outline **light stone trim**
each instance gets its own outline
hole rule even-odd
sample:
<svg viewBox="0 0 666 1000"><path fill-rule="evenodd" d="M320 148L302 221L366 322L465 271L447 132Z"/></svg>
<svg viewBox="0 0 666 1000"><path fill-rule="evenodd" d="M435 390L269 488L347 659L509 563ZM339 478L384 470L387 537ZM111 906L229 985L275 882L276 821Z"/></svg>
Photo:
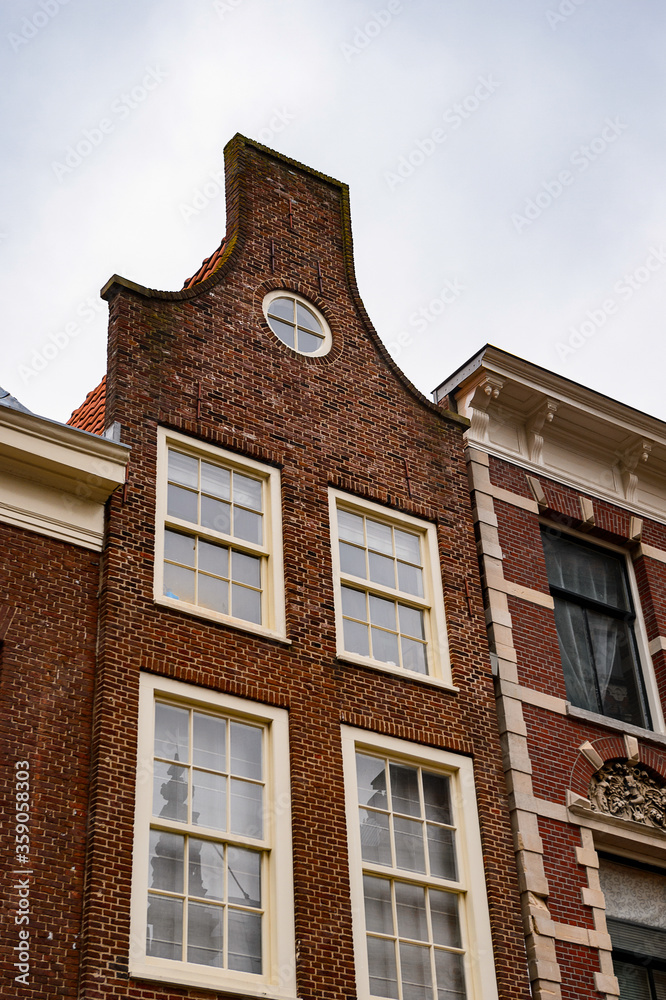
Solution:
<svg viewBox="0 0 666 1000"><path fill-rule="evenodd" d="M508 608L507 593L539 604L550 596L505 581L493 499L499 499L535 513L539 510L537 503L491 485L489 478L488 457L471 448L468 452L470 486L474 493L474 516L479 528L479 553L485 573L489 608L486 613L489 638L497 661L497 710L514 839L529 971L534 1000L561 1000L561 974L557 960L553 933L543 933L553 929L545 899L550 892L543 862L543 844L538 827L539 806L534 794L531 776L532 767L526 737L527 732L520 698L510 697L511 689L519 692L516 653L513 643L512 621ZM559 806L565 817L566 810Z"/></svg>
<svg viewBox="0 0 666 1000"><path fill-rule="evenodd" d="M638 548L638 555L646 557L666 564L666 550L661 549L641 542Z"/></svg>
<svg viewBox="0 0 666 1000"><path fill-rule="evenodd" d="M579 501L583 524L584 527L593 527L596 523L596 519L593 502L589 498L579 495Z"/></svg>
<svg viewBox="0 0 666 1000"><path fill-rule="evenodd" d="M649 651L651 656L654 656L658 652L666 650L666 636L659 635L650 641L649 646Z"/></svg>
<svg viewBox="0 0 666 1000"><path fill-rule="evenodd" d="M604 765L604 761L589 741L585 741L580 747L579 750L592 766L595 771L599 770Z"/></svg>

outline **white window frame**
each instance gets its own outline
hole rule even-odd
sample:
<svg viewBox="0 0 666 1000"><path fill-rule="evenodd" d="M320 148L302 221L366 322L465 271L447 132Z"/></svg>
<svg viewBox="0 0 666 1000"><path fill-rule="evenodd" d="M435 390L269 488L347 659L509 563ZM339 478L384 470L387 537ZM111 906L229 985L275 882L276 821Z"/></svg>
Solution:
<svg viewBox="0 0 666 1000"><path fill-rule="evenodd" d="M159 426L158 438L154 588L155 603L214 621L226 623L243 630L286 641L286 631L281 514L280 474L279 470ZM168 451L169 447L195 458L201 458L234 471L262 480L264 539L262 547L247 545L247 551L262 556L262 624L254 623L164 595L163 588L165 527L170 527L193 536L204 538L208 536L207 529L167 517ZM231 536L220 536L233 549L244 550L243 542Z"/></svg>
<svg viewBox="0 0 666 1000"><path fill-rule="evenodd" d="M353 496L334 489L329 489L329 502L337 645L337 657L342 660L390 673L419 682L440 686L452 691L458 690L452 683L436 525L407 514ZM430 673L424 674L345 650L344 641L341 586L347 582L356 589L420 606L425 612L426 646ZM416 600L410 595L343 574L340 567L338 525L337 513L340 509L419 535L423 562L424 598Z"/></svg>
<svg viewBox="0 0 666 1000"><path fill-rule="evenodd" d="M258 704L170 679L142 673L140 677L140 693L130 941L130 977L279 1000L294 1000L296 992L292 847L291 834L288 717L286 710ZM262 938L263 974L256 975L148 956L146 950L149 842L152 817L152 781L155 702L159 700L222 715L262 726L264 737L267 800L264 813L265 825L263 843L267 845L262 876L264 916ZM239 838L221 835L220 840L232 843Z"/></svg>
<svg viewBox="0 0 666 1000"><path fill-rule="evenodd" d="M347 816L354 945L356 964L358 1000L374 1000L369 987L363 883L364 865L362 857L357 786L356 752L390 756L391 761L428 769L449 777L453 816L456 829L456 843L459 880L448 883L460 898L461 927L467 995L467 1000L497 1000L498 996L483 864L483 858L472 763L471 759L375 733L341 726ZM386 876L422 885L441 885L442 879L432 883L426 877L398 869L386 868ZM380 874L379 865L367 865L368 874Z"/></svg>
<svg viewBox="0 0 666 1000"><path fill-rule="evenodd" d="M581 712L604 723L610 723L613 728L625 728L629 731L643 732L647 735L654 732L663 735L666 731L666 726L647 636L642 609L641 599L632 559L626 548L570 528L563 528L558 524L545 518L539 518L539 527L553 530L576 541L623 556L631 596L635 612L634 629L639 668L641 673L646 698L651 717L652 729L648 729L614 719L610 716L571 706L574 713Z"/></svg>
<svg viewBox="0 0 666 1000"><path fill-rule="evenodd" d="M263 300L262 307L265 320L275 338L282 344L294 353L304 357L320 357L328 354L332 346L332 334L328 323L318 308L311 302L296 292L286 289L276 289L266 294ZM315 352L306 352L287 344L273 329L268 314L272 302L279 298L288 299L302 305L315 316L321 327L323 337L321 345Z"/></svg>

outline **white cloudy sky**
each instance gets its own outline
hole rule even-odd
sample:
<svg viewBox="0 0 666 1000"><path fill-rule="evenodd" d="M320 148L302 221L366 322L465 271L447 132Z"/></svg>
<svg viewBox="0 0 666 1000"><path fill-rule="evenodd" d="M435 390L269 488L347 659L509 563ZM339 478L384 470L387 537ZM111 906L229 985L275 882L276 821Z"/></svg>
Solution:
<svg viewBox="0 0 666 1000"><path fill-rule="evenodd" d="M154 288L176 289L218 245L225 228L223 195L186 220L182 208L223 164L223 146L238 131L350 184L357 273L361 294L378 332L408 376L427 394L487 341L666 420L662 375L666 273L666 36L666 6L659 0L257 0L5 0L0 9L0 48L3 58L0 239L2 342L0 383L36 412L64 421L105 369L106 308L97 291L114 272ZM102 140L70 170L65 155L87 132Z"/></svg>

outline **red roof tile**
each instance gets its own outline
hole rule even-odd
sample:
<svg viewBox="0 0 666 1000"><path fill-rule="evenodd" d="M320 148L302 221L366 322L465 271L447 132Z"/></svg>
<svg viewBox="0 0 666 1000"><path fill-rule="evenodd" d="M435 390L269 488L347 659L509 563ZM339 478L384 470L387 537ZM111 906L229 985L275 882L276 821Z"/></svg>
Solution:
<svg viewBox="0 0 666 1000"><path fill-rule="evenodd" d="M106 376L104 376L100 384L87 395L83 403L73 411L67 423L71 426L99 435L103 434L105 421L105 400Z"/></svg>
<svg viewBox="0 0 666 1000"><path fill-rule="evenodd" d="M225 239L223 239L217 250L209 257L205 259L197 272L185 281L183 288L189 288L203 281L211 275L220 265L225 246Z"/></svg>

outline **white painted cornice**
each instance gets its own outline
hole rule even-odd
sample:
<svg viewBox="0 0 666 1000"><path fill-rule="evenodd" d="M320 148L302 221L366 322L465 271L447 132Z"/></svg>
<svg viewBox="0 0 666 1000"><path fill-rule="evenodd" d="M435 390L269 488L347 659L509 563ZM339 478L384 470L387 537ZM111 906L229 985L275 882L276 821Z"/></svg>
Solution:
<svg viewBox="0 0 666 1000"><path fill-rule="evenodd" d="M104 504L113 491L125 481L125 468L130 454L127 447L106 439L30 413L0 406L0 521L91 549L101 550L103 544Z"/></svg>
<svg viewBox="0 0 666 1000"><path fill-rule="evenodd" d="M434 392L436 401L447 394L456 401L459 411L472 422L466 438L473 447L506 459L536 474L560 481L573 487L661 521L666 521L666 423L491 346L487 346Z"/></svg>

